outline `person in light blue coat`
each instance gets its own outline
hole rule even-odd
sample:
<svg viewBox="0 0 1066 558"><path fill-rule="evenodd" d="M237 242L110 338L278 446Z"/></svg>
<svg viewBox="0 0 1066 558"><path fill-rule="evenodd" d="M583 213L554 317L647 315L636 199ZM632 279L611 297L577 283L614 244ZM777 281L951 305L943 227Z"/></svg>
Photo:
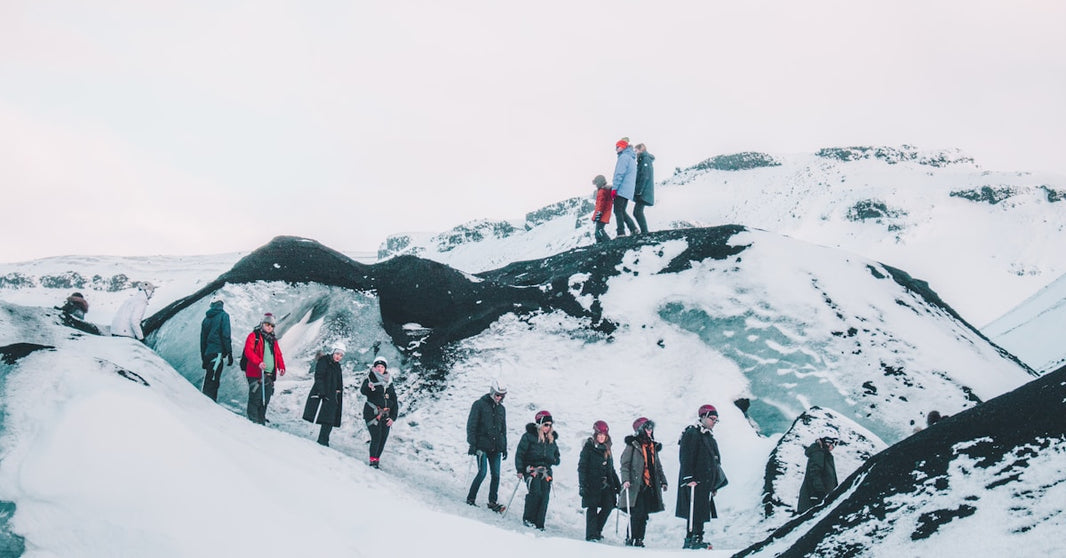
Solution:
<svg viewBox="0 0 1066 558"><path fill-rule="evenodd" d="M630 216L626 213L629 200L633 199L635 190L637 169L636 155L627 138L623 138L616 143L617 158L612 189L612 194L614 198L613 209L617 224L617 237L625 236L627 226L631 234L637 233L637 225Z"/></svg>

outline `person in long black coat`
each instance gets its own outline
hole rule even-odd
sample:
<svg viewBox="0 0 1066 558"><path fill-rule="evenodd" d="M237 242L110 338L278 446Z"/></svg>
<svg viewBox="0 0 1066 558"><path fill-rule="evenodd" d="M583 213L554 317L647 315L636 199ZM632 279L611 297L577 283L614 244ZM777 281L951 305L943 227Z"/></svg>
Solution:
<svg viewBox="0 0 1066 558"><path fill-rule="evenodd" d="M647 234L649 230L644 213L644 207L654 205L654 180L653 165L655 157L646 150L646 146L642 143L635 146L635 150L637 154L637 168L634 199L635 205L633 214L642 234Z"/></svg>
<svg viewBox="0 0 1066 558"><path fill-rule="evenodd" d="M642 416L633 423L634 435L625 437L626 446L620 458L620 477L622 488L618 501L618 507L626 510L629 515L629 523L630 531L625 542L627 546L643 547L646 528L650 514L664 511L665 507L662 493L667 490L668 485L661 461L662 444L654 439L654 422Z"/></svg>
<svg viewBox="0 0 1066 558"><path fill-rule="evenodd" d="M560 452L556 442L558 435L553 429L553 419L549 411L540 411L535 416L535 422L526 424L526 433L522 436L515 453L515 463L518 477L526 481L528 492L526 496L523 517L524 525L544 529L553 475L552 466L560 464Z"/></svg>
<svg viewBox="0 0 1066 558"><path fill-rule="evenodd" d="M317 443L329 447L329 440L332 429L341 425L341 420L343 404L343 378L340 362L345 353L345 347L338 343L332 349L331 354L321 355L316 361L314 372L314 382L305 405L303 420L321 425Z"/></svg>
<svg viewBox="0 0 1066 558"><path fill-rule="evenodd" d="M474 402L468 415L467 430L468 454L476 456L479 470L471 485L465 502L470 505L476 505L476 496L487 473L491 473L488 507L499 513L504 512L504 506L498 503L498 491L500 480L501 458L506 459L507 455L506 408L502 405L508 389L498 380L493 380L489 392Z"/></svg>
<svg viewBox="0 0 1066 558"><path fill-rule="evenodd" d="M396 393L391 381L391 376L387 369L388 363L385 358L379 356L373 361L370 373L363 382L360 391L367 399L363 412L363 417L371 437L369 452L369 465L374 468L378 468L381 454L388 438L391 427L398 415L399 404Z"/></svg>
<svg viewBox="0 0 1066 558"><path fill-rule="evenodd" d="M808 459L803 483L800 490L796 514L800 514L821 503L825 498L837 485L837 476L835 468L835 462L832 452L838 442L835 437L822 437L817 440L804 451Z"/></svg>
<svg viewBox="0 0 1066 558"><path fill-rule="evenodd" d="M586 541L602 540L602 530L611 512L615 506L615 501L621 485L617 473L615 472L608 426L605 421L597 421L593 426L593 435L586 440L581 452L578 465L579 494L582 500L582 507L586 508Z"/></svg>
<svg viewBox="0 0 1066 558"><path fill-rule="evenodd" d="M718 518L713 498L726 481L722 473L720 453L712 431L718 420L718 413L713 405L702 405L698 412L698 423L687 427L681 435L679 455L679 483L675 516L687 520L687 532L683 548L710 548L710 544L704 541L704 524L712 518Z"/></svg>

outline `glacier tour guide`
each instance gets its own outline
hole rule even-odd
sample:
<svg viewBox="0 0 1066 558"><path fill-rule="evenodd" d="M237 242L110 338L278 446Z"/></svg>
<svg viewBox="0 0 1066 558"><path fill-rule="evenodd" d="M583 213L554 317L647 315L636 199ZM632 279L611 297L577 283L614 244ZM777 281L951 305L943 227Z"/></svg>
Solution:
<svg viewBox="0 0 1066 558"><path fill-rule="evenodd" d="M553 419L549 411L543 410L535 414L534 422L526 424L526 433L522 436L515 453L515 461L518 477L526 481L528 492L526 496L523 517L523 525L544 530L553 474L551 466L560 464L560 452L556 441L558 434L553 431Z"/></svg>
<svg viewBox="0 0 1066 558"><path fill-rule="evenodd" d="M367 398L363 412L363 417L371 437L369 452L369 465L374 468L379 468L381 455L393 424L398 415L399 404L391 376L388 370L388 362L384 357L378 356L374 360L367 378L363 381L360 392Z"/></svg>
<svg viewBox="0 0 1066 558"><path fill-rule="evenodd" d="M223 308L224 303L221 298L215 297L211 302L203 320L201 326L200 348L205 377L202 392L216 402L224 364L228 366L233 366L231 331L230 317Z"/></svg>
<svg viewBox="0 0 1066 558"><path fill-rule="evenodd" d="M330 435L333 428L341 426L341 420L343 404L343 377L340 363L347 349L343 343L338 342L333 345L330 353L321 355L317 358L314 368L314 383L310 391L303 413L303 419L314 424L320 424L320 430L317 442L321 445L328 447Z"/></svg>
<svg viewBox="0 0 1066 558"><path fill-rule="evenodd" d="M800 491L797 507L797 514L801 514L807 510L821 503L825 498L837 485L837 476L835 468L835 462L832 452L837 444L837 438L829 436L823 436L817 440L805 450L807 461L805 475Z"/></svg>
<svg viewBox="0 0 1066 558"><path fill-rule="evenodd" d="M249 419L258 424L265 424L266 420L265 416L266 408L273 393L276 375L285 375L285 366L282 353L275 334L276 320L272 313L266 313L261 322L247 337L242 355L246 361L245 372L249 387L249 395L247 411Z"/></svg>
<svg viewBox="0 0 1066 558"><path fill-rule="evenodd" d="M632 218L626 213L628 201L634 197L637 171L636 155L627 138L623 138L616 143L617 160L612 185L613 207L617 223L617 237L625 236L627 226L631 234L635 234L638 229Z"/></svg>
<svg viewBox="0 0 1066 558"><path fill-rule="evenodd" d="M507 458L506 411L503 402L508 390L499 380L493 380L490 386L490 391L474 402L468 415L467 430L468 454L476 457L478 471L471 485L465 502L472 506L476 505L476 497L487 472L491 474L487 507L501 514L504 508L498 501L501 460Z"/></svg>
<svg viewBox="0 0 1066 558"><path fill-rule="evenodd" d="M144 336L141 324L150 299L154 293L155 287L151 282L138 282L137 287L137 292L125 301L114 316L111 327L111 336L131 337L143 341Z"/></svg>
<svg viewBox="0 0 1066 558"><path fill-rule="evenodd" d="M687 549L702 549L711 548L711 544L704 542L704 524L712 518L718 518L713 498L719 489L725 486L726 480L721 468L721 459L718 447L712 431L719 419L715 406L707 404L699 407L697 424L688 426L681 435L679 454L679 483L675 516L687 520L687 532L683 547Z"/></svg>

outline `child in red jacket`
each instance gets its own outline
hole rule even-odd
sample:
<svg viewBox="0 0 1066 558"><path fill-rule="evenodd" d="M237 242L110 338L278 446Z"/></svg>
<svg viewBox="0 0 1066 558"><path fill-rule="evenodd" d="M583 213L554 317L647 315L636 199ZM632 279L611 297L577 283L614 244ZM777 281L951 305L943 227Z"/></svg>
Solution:
<svg viewBox="0 0 1066 558"><path fill-rule="evenodd" d="M592 182L597 188L595 210L592 219L595 223L595 238L597 243L611 240L605 230L605 226L610 222L612 207L612 189L607 183L604 175L597 175Z"/></svg>

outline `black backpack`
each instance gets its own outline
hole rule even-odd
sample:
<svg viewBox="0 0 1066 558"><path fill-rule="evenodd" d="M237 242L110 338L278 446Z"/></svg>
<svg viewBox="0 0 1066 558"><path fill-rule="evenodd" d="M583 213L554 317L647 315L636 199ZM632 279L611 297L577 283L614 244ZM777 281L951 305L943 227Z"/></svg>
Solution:
<svg viewBox="0 0 1066 558"><path fill-rule="evenodd" d="M243 351L239 362L240 370L244 371L247 369L248 363L247 357L244 351ZM261 336L256 332L255 339L253 345L253 350L257 349L261 339Z"/></svg>

